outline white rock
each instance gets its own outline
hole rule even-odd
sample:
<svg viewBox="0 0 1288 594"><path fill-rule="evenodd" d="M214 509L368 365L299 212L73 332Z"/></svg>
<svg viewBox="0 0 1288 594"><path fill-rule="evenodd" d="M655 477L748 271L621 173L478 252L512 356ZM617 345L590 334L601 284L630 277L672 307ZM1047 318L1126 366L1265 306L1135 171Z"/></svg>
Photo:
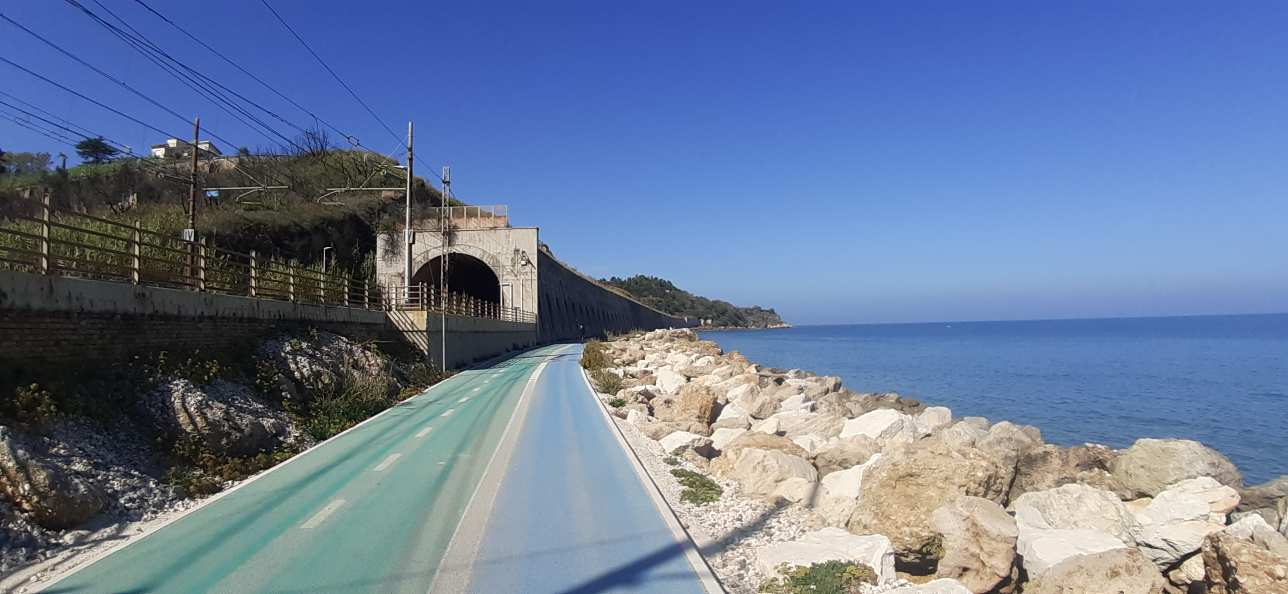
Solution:
<svg viewBox="0 0 1288 594"><path fill-rule="evenodd" d="M638 410L632 409L627 412L626 422L638 426L648 423L650 418L647 414Z"/></svg>
<svg viewBox="0 0 1288 594"><path fill-rule="evenodd" d="M804 501L809 501L815 498L818 488L818 483L807 478L799 477L792 477L778 483L771 495L783 498L794 503L798 503Z"/></svg>
<svg viewBox="0 0 1288 594"><path fill-rule="evenodd" d="M772 417L754 424L751 428L751 431L769 434L777 434L780 430L780 419Z"/></svg>
<svg viewBox="0 0 1288 594"><path fill-rule="evenodd" d="M1124 543L1134 544L1134 534L1139 527L1136 519L1123 503L1113 493L1085 485L1074 483L1051 489L1023 493L1011 503L1019 529L1087 529L1108 533Z"/></svg>
<svg viewBox="0 0 1288 594"><path fill-rule="evenodd" d="M717 418L717 422L731 420L739 418L749 418L748 412L735 402L730 402L722 408L721 412Z"/></svg>
<svg viewBox="0 0 1288 594"><path fill-rule="evenodd" d="M676 372L669 367L663 367L658 369L655 375L655 384L659 390L665 394L672 395L676 393L680 387L686 383L687 379L682 375Z"/></svg>
<svg viewBox="0 0 1288 594"><path fill-rule="evenodd" d="M951 410L945 407L928 407L916 416L914 420L917 433L922 436L931 434L940 429L949 426L952 422L952 417Z"/></svg>
<svg viewBox="0 0 1288 594"><path fill-rule="evenodd" d="M797 394L786 399L781 402L778 409L780 413L789 412L809 412L813 410L813 402L802 394Z"/></svg>
<svg viewBox="0 0 1288 594"><path fill-rule="evenodd" d="M679 448L686 447L701 447L699 446L710 444L713 440L704 436L685 431L678 431L668 434L659 441L664 451L669 453Z"/></svg>
<svg viewBox="0 0 1288 594"><path fill-rule="evenodd" d="M1092 554L1128 546L1111 534L1095 530L1081 529L1052 529L1046 530L1026 528L1021 528L1018 535L1017 550L1023 560L1023 566L1031 578L1037 577L1048 569L1066 559L1078 555Z"/></svg>
<svg viewBox="0 0 1288 594"><path fill-rule="evenodd" d="M942 578L921 584L916 584L904 586L885 591L885 594L972 594L970 590L956 580L948 578Z"/></svg>
<svg viewBox="0 0 1288 594"><path fill-rule="evenodd" d="M813 434L806 434L790 438L793 442L801 446L812 458L824 446L827 441L825 439Z"/></svg>
<svg viewBox="0 0 1288 594"><path fill-rule="evenodd" d="M854 535L840 528L829 527L809 533L794 541L771 544L758 549L756 553L756 565L765 576L777 575L777 569L784 564L791 566L807 566L817 563L833 560L859 563L871 567L877 575L878 584L896 579L894 564L894 552L889 539L881 535Z"/></svg>
<svg viewBox="0 0 1288 594"><path fill-rule="evenodd" d="M719 456L712 462L711 471L718 478L736 481L744 492L757 495L773 495L779 483L792 478L801 478L813 483L818 480L817 471L807 460L778 450L770 450L755 448L736 448Z"/></svg>
<svg viewBox="0 0 1288 594"><path fill-rule="evenodd" d="M818 499L815 507L817 512L829 526L844 527L857 504L864 472L869 465L881 457L880 453L874 455L866 462L848 469L829 473L821 479Z"/></svg>
<svg viewBox="0 0 1288 594"><path fill-rule="evenodd" d="M693 366L698 367L706 367L714 365L716 361L715 358L710 355L706 355L699 358L693 362Z"/></svg>
<svg viewBox="0 0 1288 594"><path fill-rule="evenodd" d="M846 421L840 434L841 439L857 435L863 435L881 443L902 440L911 441L915 430L915 424L909 416L890 409L879 409L867 413L856 418Z"/></svg>
<svg viewBox="0 0 1288 594"><path fill-rule="evenodd" d="M1141 531L1137 536L1137 548L1148 558L1162 569L1173 566L1199 550L1208 534L1222 530L1225 526L1202 520L1190 520L1150 526Z"/></svg>
<svg viewBox="0 0 1288 594"><path fill-rule="evenodd" d="M747 429L733 428L718 428L713 431L711 438L713 447L717 450L723 451L728 444L737 437L747 432Z"/></svg>
<svg viewBox="0 0 1288 594"><path fill-rule="evenodd" d="M743 383L727 390L726 395L726 402L735 403L745 410L750 410L757 397L760 395L760 389L755 383Z"/></svg>

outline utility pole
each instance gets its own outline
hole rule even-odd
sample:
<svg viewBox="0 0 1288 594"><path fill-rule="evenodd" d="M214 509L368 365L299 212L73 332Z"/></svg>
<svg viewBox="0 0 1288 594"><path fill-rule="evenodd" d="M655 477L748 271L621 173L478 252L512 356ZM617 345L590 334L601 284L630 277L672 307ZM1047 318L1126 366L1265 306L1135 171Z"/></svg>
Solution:
<svg viewBox="0 0 1288 594"><path fill-rule="evenodd" d="M198 149L200 131L200 120L199 116L194 119L194 132L192 148L192 168L189 185L188 218L188 231L192 235L185 237L189 242L189 254L190 278L196 270L197 254L196 223L197 195L198 191L197 186Z"/></svg>
<svg viewBox="0 0 1288 594"><path fill-rule="evenodd" d="M412 229L412 203L414 174L413 169L414 156L413 151L413 123L409 120L407 135L406 188L405 220L404 231L404 279L406 294L406 300L409 304L411 300L411 290L413 275L413 259L412 250L414 242L414 233ZM423 294L420 299L425 300Z"/></svg>
<svg viewBox="0 0 1288 594"><path fill-rule="evenodd" d="M450 205L450 169L447 165L442 168L442 184L443 188L440 198L440 229L443 251L440 260L440 300L446 299L448 292L448 268L450 242L448 233L450 229L449 221L451 212ZM442 371L447 371L446 332L446 307L440 304L440 331L442 362Z"/></svg>

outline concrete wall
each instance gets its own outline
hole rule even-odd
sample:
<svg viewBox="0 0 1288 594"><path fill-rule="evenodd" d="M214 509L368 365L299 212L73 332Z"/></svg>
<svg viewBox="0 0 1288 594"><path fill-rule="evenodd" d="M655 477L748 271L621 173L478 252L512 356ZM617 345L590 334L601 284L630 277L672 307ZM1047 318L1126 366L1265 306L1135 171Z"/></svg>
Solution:
<svg viewBox="0 0 1288 594"><path fill-rule="evenodd" d="M404 340L426 353L431 364L438 365L442 362L443 335L441 331L445 320L447 332L447 369L457 369L504 353L529 347L538 343L535 324L474 318L450 315L441 318L439 314L422 311L395 311L388 314L391 322L402 334Z"/></svg>
<svg viewBox="0 0 1288 594"><path fill-rule="evenodd" d="M600 336L608 332L621 332L672 327L689 327L696 323L670 316L608 290L573 270L555 258L545 250L540 250L538 261L539 326L538 333L540 342L550 342Z"/></svg>
<svg viewBox="0 0 1288 594"><path fill-rule="evenodd" d="M0 367L15 370L49 364L73 365L77 367L107 366L135 355L165 351L178 352L195 350L214 351L242 346L247 341L283 331L296 331L311 327L335 332L358 340L396 341L402 339L387 322L384 312L299 304L110 282L0 271Z"/></svg>

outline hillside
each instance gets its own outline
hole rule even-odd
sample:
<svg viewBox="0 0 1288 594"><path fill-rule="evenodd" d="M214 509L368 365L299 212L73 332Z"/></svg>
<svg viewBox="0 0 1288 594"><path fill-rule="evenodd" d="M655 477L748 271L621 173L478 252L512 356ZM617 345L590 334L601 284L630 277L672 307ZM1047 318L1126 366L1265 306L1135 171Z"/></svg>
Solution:
<svg viewBox="0 0 1288 594"><path fill-rule="evenodd" d="M365 191L333 192L327 188L400 187L405 183L393 160L366 152L322 146L308 152L286 155L235 155L201 163L201 187L287 186L263 191L229 190L205 193L199 200L197 229L218 245L243 251L254 249L264 254L312 265L320 257L323 247L332 246L336 267L366 278L371 270L376 234L401 229L403 191ZM166 235L177 235L187 224L189 161L173 159L122 158L99 164L84 164L66 169L52 168L48 154L7 153L5 170L0 173L0 225L9 215L34 215L39 196L48 189L55 207L129 223L135 220ZM440 192L417 177L413 201L418 211L440 203ZM32 163L19 168L17 160Z"/></svg>
<svg viewBox="0 0 1288 594"><path fill-rule="evenodd" d="M784 325L784 320L771 308L763 308L759 306L740 307L724 301L711 299L695 295L677 287L671 282L661 278L642 275L637 275L625 279L616 277L602 280L604 284L624 291L645 304L672 315L708 320L708 325L721 327L762 328Z"/></svg>

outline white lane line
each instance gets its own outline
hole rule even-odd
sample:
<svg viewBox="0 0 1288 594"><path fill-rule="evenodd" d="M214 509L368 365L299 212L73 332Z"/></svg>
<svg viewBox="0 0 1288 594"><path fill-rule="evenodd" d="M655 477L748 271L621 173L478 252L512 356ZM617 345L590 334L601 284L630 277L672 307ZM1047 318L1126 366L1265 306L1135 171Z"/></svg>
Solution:
<svg viewBox="0 0 1288 594"><path fill-rule="evenodd" d="M458 403L464 403L466 402L471 398L467 396L466 397L462 397L462 398L458 400Z"/></svg>
<svg viewBox="0 0 1288 594"><path fill-rule="evenodd" d="M476 387L471 390L476 392L480 390L482 388L478 387Z"/></svg>
<svg viewBox="0 0 1288 594"><path fill-rule="evenodd" d="M440 416L441 417L445 417L450 416L454 411L454 407L453 409L449 409L443 412Z"/></svg>
<svg viewBox="0 0 1288 594"><path fill-rule="evenodd" d="M413 436L418 439L422 438L431 432L432 427L426 427L417 433Z"/></svg>
<svg viewBox="0 0 1288 594"><path fill-rule="evenodd" d="M372 470L375 472L379 472L383 471L393 464L401 455L401 453L394 453L389 456L385 459Z"/></svg>
<svg viewBox="0 0 1288 594"><path fill-rule="evenodd" d="M314 515L310 519L300 526L301 529L312 529L316 527L326 520L331 515L346 502L344 499L336 499Z"/></svg>

